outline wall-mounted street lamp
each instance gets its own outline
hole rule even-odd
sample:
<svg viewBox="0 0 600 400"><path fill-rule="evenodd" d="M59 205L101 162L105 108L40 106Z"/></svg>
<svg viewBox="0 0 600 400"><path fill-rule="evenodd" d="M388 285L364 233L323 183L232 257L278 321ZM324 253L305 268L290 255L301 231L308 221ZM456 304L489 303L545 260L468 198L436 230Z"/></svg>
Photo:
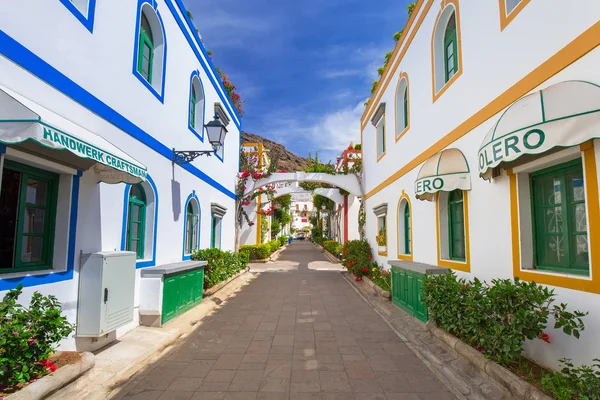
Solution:
<svg viewBox="0 0 600 400"><path fill-rule="evenodd" d="M173 147L172 163L179 165L183 165L191 162L196 158L203 155L210 156L218 151L223 146L226 135L228 131L225 126L221 121L218 114L216 114L213 120L204 125L207 133L208 139L214 150L186 151L176 151Z"/></svg>

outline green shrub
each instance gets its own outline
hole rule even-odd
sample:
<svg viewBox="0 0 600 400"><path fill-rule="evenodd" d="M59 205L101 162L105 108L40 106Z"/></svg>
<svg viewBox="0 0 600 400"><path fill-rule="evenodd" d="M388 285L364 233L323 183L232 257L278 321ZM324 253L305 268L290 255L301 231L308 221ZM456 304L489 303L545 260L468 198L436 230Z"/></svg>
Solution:
<svg viewBox="0 0 600 400"><path fill-rule="evenodd" d="M281 236L277 239L279 240L280 247L285 245L287 242L287 237L285 236Z"/></svg>
<svg viewBox="0 0 600 400"><path fill-rule="evenodd" d="M524 348L525 339L532 340L538 338L549 341L549 337L544 331L551 313L555 320L554 328L562 328L564 333L578 338L584 327L582 319L587 313L576 311L572 313L566 310L566 304L554 305L554 291L539 285L522 281L517 278L513 281L509 279L495 279L489 284L479 280L468 281L459 278L453 273L426 276L424 288L425 302L429 309L429 316L438 326L477 348L485 354L506 366L519 359Z"/></svg>
<svg viewBox="0 0 600 400"><path fill-rule="evenodd" d="M374 262L373 261L372 267L370 273L370 277L373 282L384 290L391 292L391 273L383 268L383 267Z"/></svg>
<svg viewBox="0 0 600 400"><path fill-rule="evenodd" d="M204 271L204 287L209 288L220 282L224 281L246 268L249 259L247 254L243 253L235 253L228 251L223 251L219 249L206 249L196 251L192 256L192 260L203 260L208 262Z"/></svg>
<svg viewBox="0 0 600 400"><path fill-rule="evenodd" d="M362 276L368 276L370 272L370 268L372 264L372 254L370 244L365 240L354 240L346 243L343 248L343 259L342 264L354 275L355 275L358 281L362 280Z"/></svg>
<svg viewBox="0 0 600 400"><path fill-rule="evenodd" d="M342 253L343 249L343 245L340 244L336 241L328 240L323 242L323 247L330 253L336 257L338 257L340 253Z"/></svg>
<svg viewBox="0 0 600 400"><path fill-rule="evenodd" d="M270 251L271 254L276 251L281 247L280 242L277 240L273 240L269 242L268 243Z"/></svg>
<svg viewBox="0 0 600 400"><path fill-rule="evenodd" d="M541 381L542 388L558 400L584 399L593 400L600 400L600 359L594 359L595 363L591 366L583 365L579 367L575 367L570 361L570 359L562 359L559 361L564 365L561 371L553 374L543 374Z"/></svg>
<svg viewBox="0 0 600 400"><path fill-rule="evenodd" d="M16 302L23 291L20 284L16 289L9 291L0 304L0 388L25 383L57 368L47 360L61 340L67 337L74 330L74 325L68 322L66 317L62 316L61 305L53 295L44 296L37 291L32 295L29 308L24 307Z"/></svg>
<svg viewBox="0 0 600 400"><path fill-rule="evenodd" d="M268 258L271 254L270 247L270 243L255 245L244 245L240 247L239 252L244 254L249 260L263 260Z"/></svg>

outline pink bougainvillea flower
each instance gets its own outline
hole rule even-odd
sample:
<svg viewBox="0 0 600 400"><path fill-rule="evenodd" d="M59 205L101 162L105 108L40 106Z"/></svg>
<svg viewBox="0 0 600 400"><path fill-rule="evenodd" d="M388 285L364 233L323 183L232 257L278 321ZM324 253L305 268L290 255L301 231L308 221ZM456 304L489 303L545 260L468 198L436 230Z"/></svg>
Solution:
<svg viewBox="0 0 600 400"><path fill-rule="evenodd" d="M364 280L363 279L362 277L357 277L356 280L356 282L360 282Z"/></svg>

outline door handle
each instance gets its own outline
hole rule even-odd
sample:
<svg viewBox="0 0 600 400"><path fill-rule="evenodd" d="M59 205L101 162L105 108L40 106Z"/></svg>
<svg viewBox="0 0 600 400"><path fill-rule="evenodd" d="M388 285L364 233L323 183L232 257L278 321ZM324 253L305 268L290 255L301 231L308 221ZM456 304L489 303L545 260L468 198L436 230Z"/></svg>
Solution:
<svg viewBox="0 0 600 400"><path fill-rule="evenodd" d="M104 303L107 303L108 297L108 292L109 294L108 288L105 288L104 291Z"/></svg>

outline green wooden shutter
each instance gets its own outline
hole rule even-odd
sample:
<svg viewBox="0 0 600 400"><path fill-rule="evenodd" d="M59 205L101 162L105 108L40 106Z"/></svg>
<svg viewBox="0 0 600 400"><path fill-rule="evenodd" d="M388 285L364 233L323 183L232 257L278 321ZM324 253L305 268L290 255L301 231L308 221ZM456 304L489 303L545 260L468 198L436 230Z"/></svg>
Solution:
<svg viewBox="0 0 600 400"><path fill-rule="evenodd" d="M146 198L144 190L140 183L132 186L130 190L129 197L128 223L127 226L127 238L126 242L127 246L126 250L136 252L137 259L144 259L145 237L146 213Z"/></svg>
<svg viewBox="0 0 600 400"><path fill-rule="evenodd" d="M458 70L457 38L456 29L456 24L455 13L451 16L446 28L444 40L444 60L445 82L447 82L455 75Z"/></svg>
<svg viewBox="0 0 600 400"><path fill-rule="evenodd" d="M408 85L405 89L404 94L404 128L408 127Z"/></svg>
<svg viewBox="0 0 600 400"><path fill-rule="evenodd" d="M145 78L148 83L152 84L152 75L154 56L154 46L152 32L146 17L142 14L140 25L138 42L138 64L137 68L139 73Z"/></svg>
<svg viewBox="0 0 600 400"><path fill-rule="evenodd" d="M218 219L213 216L212 218L211 225L211 248L216 248L216 235L217 231Z"/></svg>
<svg viewBox="0 0 600 400"><path fill-rule="evenodd" d="M195 89L192 82L191 96L190 101L190 113L189 117L190 121L190 125L192 128L196 128L196 96Z"/></svg>
<svg viewBox="0 0 600 400"><path fill-rule="evenodd" d="M411 229L410 224L410 208L407 201L405 206L404 213L404 243L405 249L404 254L410 255L411 253L411 248L410 233Z"/></svg>
<svg viewBox="0 0 600 400"><path fill-rule="evenodd" d="M465 237L464 214L463 192L460 190L455 190L448 195L448 222L449 226L448 230L449 242L449 255L452 260L465 261Z"/></svg>
<svg viewBox="0 0 600 400"><path fill-rule="evenodd" d="M536 268L580 274L589 274L589 246L587 228L587 220L585 198L585 190L581 158L568 163L546 169L532 174L531 179L534 237L534 258Z"/></svg>

